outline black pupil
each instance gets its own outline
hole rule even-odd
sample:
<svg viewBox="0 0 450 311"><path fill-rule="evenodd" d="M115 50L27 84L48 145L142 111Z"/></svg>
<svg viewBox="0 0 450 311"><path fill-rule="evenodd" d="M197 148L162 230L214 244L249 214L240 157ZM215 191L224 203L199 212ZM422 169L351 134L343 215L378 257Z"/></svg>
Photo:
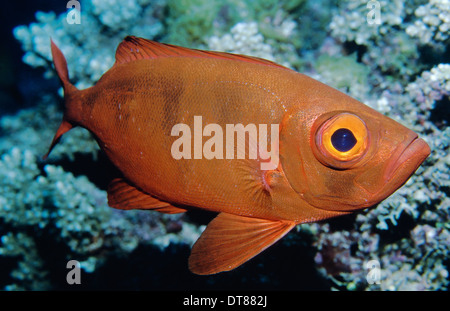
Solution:
<svg viewBox="0 0 450 311"><path fill-rule="evenodd" d="M331 141L334 148L341 152L345 152L351 150L355 145L357 141L352 132L349 130L345 128L341 128L337 130L336 130L331 137Z"/></svg>

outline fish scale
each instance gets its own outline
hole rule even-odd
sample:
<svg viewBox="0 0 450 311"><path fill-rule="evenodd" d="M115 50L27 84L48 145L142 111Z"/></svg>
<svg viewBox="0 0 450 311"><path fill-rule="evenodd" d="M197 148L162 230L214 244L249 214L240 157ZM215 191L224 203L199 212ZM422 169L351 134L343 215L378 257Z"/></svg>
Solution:
<svg viewBox="0 0 450 311"><path fill-rule="evenodd" d="M430 153L429 146L412 131L348 96L311 78L269 61L242 55L188 49L134 37L126 37L116 50L116 63L94 86L85 90L78 90L70 83L65 58L52 41L52 51L55 67L64 89L65 109L63 120L49 149L49 153L61 136L75 126L82 126L92 133L107 156L123 175L111 181L108 190L109 206L121 209L146 209L166 213L180 213L190 209L201 209L217 212L218 216L210 223L193 247L189 262L190 271L199 274L210 274L232 270L258 254L281 238L298 224L343 215L375 205L403 185ZM333 146L332 134L339 127L355 139L344 141L345 151ZM205 158L205 146L224 149L218 158ZM261 137L246 135L244 125L255 129ZM172 148L177 143L179 152L190 151L176 159ZM239 125L244 129L243 137L237 130ZM255 159L251 157L253 150L259 150ZM271 147L264 151L261 142ZM206 128L215 129L205 136ZM239 154L241 144L246 148Z"/></svg>

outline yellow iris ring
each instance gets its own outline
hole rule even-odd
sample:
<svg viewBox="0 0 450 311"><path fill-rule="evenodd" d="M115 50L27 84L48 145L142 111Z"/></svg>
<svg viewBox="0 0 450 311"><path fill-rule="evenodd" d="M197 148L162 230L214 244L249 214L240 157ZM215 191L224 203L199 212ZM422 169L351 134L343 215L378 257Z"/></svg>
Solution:
<svg viewBox="0 0 450 311"><path fill-rule="evenodd" d="M365 123L357 116L347 113L342 113L326 121L321 127L318 132L319 143L318 147L325 156L329 155L335 159L341 161L351 161L361 156L366 150L368 138L367 129ZM356 144L350 150L343 152L336 149L332 144L331 137L337 130L343 128L347 129L351 131L356 139Z"/></svg>

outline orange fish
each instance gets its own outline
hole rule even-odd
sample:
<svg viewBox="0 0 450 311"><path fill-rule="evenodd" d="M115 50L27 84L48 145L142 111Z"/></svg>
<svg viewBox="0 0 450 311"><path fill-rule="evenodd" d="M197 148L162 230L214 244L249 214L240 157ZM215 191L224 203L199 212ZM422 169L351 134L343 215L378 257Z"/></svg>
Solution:
<svg viewBox="0 0 450 311"><path fill-rule="evenodd" d="M123 176L112 181L107 189L109 206L120 209L148 209L166 213L179 213L196 208L220 213L209 224L193 247L189 260L189 269L196 274L211 274L234 269L276 242L298 224L317 221L349 213L375 205L401 187L430 153L430 147L412 131L354 99L311 78L269 61L247 56L188 49L129 36L117 48L115 65L91 88L79 90L70 83L65 57L52 41L51 47L55 67L64 89L65 107L63 120L53 140L49 153L61 136L75 126L82 126L91 132L104 152Z"/></svg>

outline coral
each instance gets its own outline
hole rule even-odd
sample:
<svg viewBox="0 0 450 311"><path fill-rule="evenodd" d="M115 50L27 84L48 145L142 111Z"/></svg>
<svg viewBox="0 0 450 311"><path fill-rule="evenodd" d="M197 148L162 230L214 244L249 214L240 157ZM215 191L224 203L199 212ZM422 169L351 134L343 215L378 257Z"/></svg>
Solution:
<svg viewBox="0 0 450 311"><path fill-rule="evenodd" d="M370 11L373 7L369 6L367 1L357 0L351 0L343 2L341 7L334 16L329 26L332 36L342 42L355 42L357 45L364 46L368 49L361 61L371 68L371 71L379 70L385 75L391 76L395 79L408 80L408 77L418 72L421 68L418 64L419 54L417 45L414 39L405 34L404 29L410 24L403 22L410 19L416 5L416 1L411 1L405 2L400 0L392 1L373 1L379 4L379 13L380 23L368 23ZM389 57L382 57L382 55L389 55Z"/></svg>
<svg viewBox="0 0 450 311"><path fill-rule="evenodd" d="M48 95L43 97L35 107L21 110L16 115L5 115L0 120L0 137L7 134L9 139L0 139L0 153L4 153L16 146L20 146L29 150L36 156L41 157L48 151L49 145L62 119L62 113L57 107L55 103L57 100L54 96ZM62 143L56 145L52 153L50 161L54 161L66 159L73 160L76 153L88 155L95 159L97 158L99 147L88 131L81 128L75 128L62 138Z"/></svg>
<svg viewBox="0 0 450 311"><path fill-rule="evenodd" d="M53 71L46 65L51 61L50 42L50 37L56 42L63 52L67 60L69 73L78 88L84 89L90 86L100 78L103 73L113 65L115 49L124 37L131 34L151 39L161 33L163 28L162 24L156 17L165 5L163 1L156 1L134 0L123 3L115 0L105 1L89 0L83 2L80 24L67 24L66 14L61 14L38 12L36 14L37 23L33 23L28 26L19 26L14 29L14 35L21 43L25 53L23 61L33 67L44 67L48 69L46 76L54 76Z"/></svg>
<svg viewBox="0 0 450 311"><path fill-rule="evenodd" d="M214 1L202 0L169 0L167 21L168 29L165 39L169 42L181 45L196 46L204 43L204 38L208 38L212 35L220 35L239 22L247 22L256 21L260 27L264 29L264 35L268 37L276 37L282 40L288 40L287 34L274 31L272 25L278 25L286 21L287 16L289 12L295 12L301 10L305 2L304 0L246 0L242 1L238 0Z"/></svg>
<svg viewBox="0 0 450 311"><path fill-rule="evenodd" d="M357 57L355 52L353 55L339 57L335 56L330 56L326 54L321 55L316 61L315 68L320 77L315 77L323 81L328 81L330 86L334 87L357 98L364 98L369 90L368 87L368 82L369 68L357 62Z"/></svg>
<svg viewBox="0 0 450 311"><path fill-rule="evenodd" d="M108 257L116 252L130 253L141 243L155 244L164 249L170 242L192 244L199 235L198 228L187 225L177 225L181 228L175 232L167 232L170 223L177 222L181 215L165 215L153 212L151 216L143 216L149 212L133 211L125 213L111 209L107 204L106 193L95 186L84 176L75 177L72 173L65 172L61 166L45 165L43 174L39 169L36 157L31 151L14 148L3 155L0 162L0 228L7 226L14 228L14 233L8 233L2 237L1 254L5 256L24 256L23 263L19 263L19 269L11 272L11 277L17 281L17 285L38 289L40 276L35 278L33 274L46 273L38 264L36 243L31 237L27 237L25 232L33 229L37 240L44 230L54 232L54 238L68 247L71 258L79 259L82 268L87 272L92 272ZM24 255L22 249L26 247L28 253ZM23 276L17 270L28 275Z"/></svg>
<svg viewBox="0 0 450 311"><path fill-rule="evenodd" d="M315 260L322 273L332 280L337 289L353 290L357 289L376 290L436 290L445 288L448 284L448 269L445 262L450 250L448 229L442 227L438 228L427 225L417 225L411 232L411 238L403 238L393 243L383 242L386 238L371 226L372 220L377 213L376 209L366 214L357 215L355 226L358 230L344 231L337 231L331 230L329 225L320 226L316 229L318 238L315 243L318 250ZM367 279L368 271L366 267L369 260L377 260L380 265L380 284L368 284Z"/></svg>
<svg viewBox="0 0 450 311"><path fill-rule="evenodd" d="M429 110L434 108L434 103L446 96L450 96L450 64L440 64L427 71L423 72L420 77L413 82L407 85L406 89L409 93L411 97L415 99L421 106L421 110Z"/></svg>
<svg viewBox="0 0 450 311"><path fill-rule="evenodd" d="M373 70L379 70L391 80L408 81L409 77L419 72L422 67L418 61L420 53L419 53L418 48L413 39L408 36L403 32L395 31L386 36L368 49L368 53L363 56L362 61L367 66ZM389 55L389 57L380 57L380 55Z"/></svg>
<svg viewBox="0 0 450 311"><path fill-rule="evenodd" d="M274 60L272 49L272 47L264 42L264 38L258 31L258 26L256 22L252 22L250 23L238 23L231 29L231 33L227 34L220 38L216 36L210 37L208 41L209 49L213 50L237 53L240 54L254 56L270 60Z"/></svg>
<svg viewBox="0 0 450 311"><path fill-rule="evenodd" d="M215 36L208 38L208 45L209 49L246 55L254 56L274 61L289 67L300 64L300 61L297 55L291 53L296 50L292 44L280 42L284 38L288 38L293 35L296 23L291 20L286 20L277 26L266 26L266 32L270 27L271 31L272 39L266 39L259 30L259 25L255 22L242 22L237 24L231 28L230 32L221 37ZM274 40L278 40L275 45ZM269 45L267 42L273 42ZM278 47L276 50L272 47ZM275 35L277 32L278 36Z"/></svg>
<svg viewBox="0 0 450 311"><path fill-rule="evenodd" d="M284 1L253 1L249 0L241 1L232 0L222 1L189 0L177 1L168 1L168 15L167 19L168 33L164 38L166 42L193 47L204 47L205 42L210 49L230 52L247 54L283 62L292 66L299 65L300 61L294 50L301 45L294 17L288 13L300 11L304 4L304 0ZM271 46L277 47L277 59L272 56Z"/></svg>
<svg viewBox="0 0 450 311"><path fill-rule="evenodd" d="M102 24L110 28L110 30L115 31L121 28L127 28L130 23L135 21L136 16L141 16L142 10L143 8L140 2L136 0L125 1L112 0L108 1L92 0L92 11L94 15L98 16Z"/></svg>
<svg viewBox="0 0 450 311"><path fill-rule="evenodd" d="M42 290L49 289L50 285L47 279L47 273L44 268L44 263L36 250L37 248L33 238L24 233L14 233L10 232L0 237L0 255L11 257L20 257L17 268L11 271L11 278L19 282L13 283L5 286L5 290Z"/></svg>
<svg viewBox="0 0 450 311"><path fill-rule="evenodd" d="M369 45L370 42L378 40L387 34L391 32L393 27L401 25L405 16L404 2L399 0L391 1L382 0L378 1L380 9L380 15L381 21L380 25L374 24L369 24L367 20L369 11L368 2L363 0L349 0L343 2L341 8L337 14L335 14L329 26L332 36L337 38L342 41L354 41L360 45Z"/></svg>
<svg viewBox="0 0 450 311"><path fill-rule="evenodd" d="M419 6L415 11L415 15L417 18L413 24L409 25L406 29L406 33L411 36L419 38L420 42L423 44L433 44L433 40L435 42L443 41L442 42L448 41L450 28L450 6L448 0L430 0L427 4Z"/></svg>
<svg viewBox="0 0 450 311"><path fill-rule="evenodd" d="M216 20L221 9L222 5L226 7L226 3L222 4L216 1L200 0L170 0L168 3L169 16L167 17L168 31L165 41L181 45L190 46L202 43L204 36L205 36L212 31L211 25L217 24Z"/></svg>

